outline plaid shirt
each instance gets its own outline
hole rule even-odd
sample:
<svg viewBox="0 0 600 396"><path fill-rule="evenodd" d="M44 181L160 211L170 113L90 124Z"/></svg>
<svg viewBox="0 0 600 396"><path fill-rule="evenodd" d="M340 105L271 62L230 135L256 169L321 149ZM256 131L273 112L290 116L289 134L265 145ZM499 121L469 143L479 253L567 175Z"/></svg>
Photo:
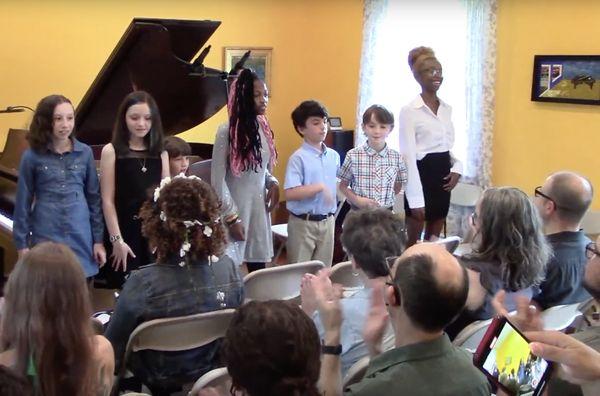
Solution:
<svg viewBox="0 0 600 396"><path fill-rule="evenodd" d="M364 145L354 148L347 153L345 160L338 174L339 180L347 183L355 194L359 196L375 200L383 207L389 207L393 206L395 198L394 187L395 183L401 183L403 189L407 181L407 170L406 165L402 156L399 152L390 148L386 145L383 150L377 152L366 143Z"/></svg>

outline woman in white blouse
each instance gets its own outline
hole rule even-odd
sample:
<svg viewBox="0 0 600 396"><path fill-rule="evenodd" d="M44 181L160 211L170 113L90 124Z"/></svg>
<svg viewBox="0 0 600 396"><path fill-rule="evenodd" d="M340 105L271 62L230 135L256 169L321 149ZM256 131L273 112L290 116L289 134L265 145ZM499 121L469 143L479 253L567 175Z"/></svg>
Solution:
<svg viewBox="0 0 600 396"><path fill-rule="evenodd" d="M443 80L442 67L431 48L419 47L409 51L408 62L416 80L422 88L422 92L410 103L401 109L399 119L400 147L408 167L408 181L405 193L405 206L409 245L416 243L425 228L425 240L437 239L442 229L449 209L450 191L455 187L462 172L462 164L450 153L454 143L454 130L451 118L451 107L437 97L437 92Z"/></svg>

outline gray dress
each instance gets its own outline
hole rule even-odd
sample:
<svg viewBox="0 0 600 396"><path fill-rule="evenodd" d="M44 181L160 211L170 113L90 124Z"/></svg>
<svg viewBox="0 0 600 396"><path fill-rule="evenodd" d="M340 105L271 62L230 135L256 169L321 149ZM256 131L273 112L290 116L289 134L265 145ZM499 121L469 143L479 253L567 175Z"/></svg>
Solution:
<svg viewBox="0 0 600 396"><path fill-rule="evenodd" d="M238 213L246 232L246 241L231 242L232 249L238 257L233 257L234 261L257 262L270 262L273 256L273 245L270 214L266 212L265 197L267 183L273 178L267 168L270 160L270 151L262 129L259 129L262 145L262 166L255 171L247 170L241 173L239 177L234 176L230 169L229 154L230 150L228 124L224 124L219 127L213 148L211 171L211 183L222 202L222 214L226 216L232 213Z"/></svg>

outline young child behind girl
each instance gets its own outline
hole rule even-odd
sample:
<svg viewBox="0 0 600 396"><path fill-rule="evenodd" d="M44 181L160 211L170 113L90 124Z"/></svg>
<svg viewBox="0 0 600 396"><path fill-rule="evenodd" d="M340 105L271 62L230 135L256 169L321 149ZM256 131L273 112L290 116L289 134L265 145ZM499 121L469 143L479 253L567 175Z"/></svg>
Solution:
<svg viewBox="0 0 600 396"><path fill-rule="evenodd" d="M112 245L112 266L106 266L96 280L96 287L121 288L127 274L130 270L153 262L146 239L141 235L141 223L139 219L139 211L143 203L150 197L153 190L160 182L162 178L169 176L169 166L168 155L163 149L163 130L157 104L150 94L142 91L136 91L131 93L123 100L117 114L112 141L103 148L100 163L102 204L110 241Z"/></svg>
<svg viewBox="0 0 600 396"><path fill-rule="evenodd" d="M92 151L90 147L78 141L73 135L75 120L74 111L71 101L62 95L51 95L42 99L37 106L27 138L31 147L24 152L20 165L14 216L13 236L20 258L34 245L44 241L52 241L62 243L70 247L75 253L84 270L85 276L90 277L98 273L98 265L103 266L106 260L106 253L103 243L103 228L99 183Z"/></svg>
<svg viewBox="0 0 600 396"><path fill-rule="evenodd" d="M165 138L165 150L168 154L169 160L170 175L175 176L182 173L185 175L189 167L189 157L191 154L191 146L184 140L176 136L170 136Z"/></svg>
<svg viewBox="0 0 600 396"><path fill-rule="evenodd" d="M364 112L362 127L363 131L367 137L366 143L349 151L338 174L340 181L340 188L354 209L374 207L383 207L392 210L396 195L401 192L407 181L407 169L403 157L399 152L388 147L385 140L394 126L394 115L381 105L372 105Z"/></svg>

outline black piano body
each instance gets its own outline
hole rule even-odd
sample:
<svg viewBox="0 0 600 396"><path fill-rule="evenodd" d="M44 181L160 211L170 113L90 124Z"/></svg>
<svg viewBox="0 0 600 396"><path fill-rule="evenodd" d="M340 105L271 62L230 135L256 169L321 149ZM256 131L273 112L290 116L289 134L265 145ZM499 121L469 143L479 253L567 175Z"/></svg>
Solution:
<svg viewBox="0 0 600 396"><path fill-rule="evenodd" d="M92 147L97 161L103 145L111 140L112 129L119 104L126 95L135 90L145 90L154 97L160 110L165 135L174 135L190 129L204 122L224 107L227 101L226 72L206 67L193 60L221 23L217 21L176 20L170 19L134 18L76 109L76 137ZM10 129L4 151L0 159L0 263L5 276L12 270L17 257L12 238L12 221L18 177L18 166L22 153L29 147L25 138L27 131ZM194 155L207 159L211 157L212 144L191 144Z"/></svg>

